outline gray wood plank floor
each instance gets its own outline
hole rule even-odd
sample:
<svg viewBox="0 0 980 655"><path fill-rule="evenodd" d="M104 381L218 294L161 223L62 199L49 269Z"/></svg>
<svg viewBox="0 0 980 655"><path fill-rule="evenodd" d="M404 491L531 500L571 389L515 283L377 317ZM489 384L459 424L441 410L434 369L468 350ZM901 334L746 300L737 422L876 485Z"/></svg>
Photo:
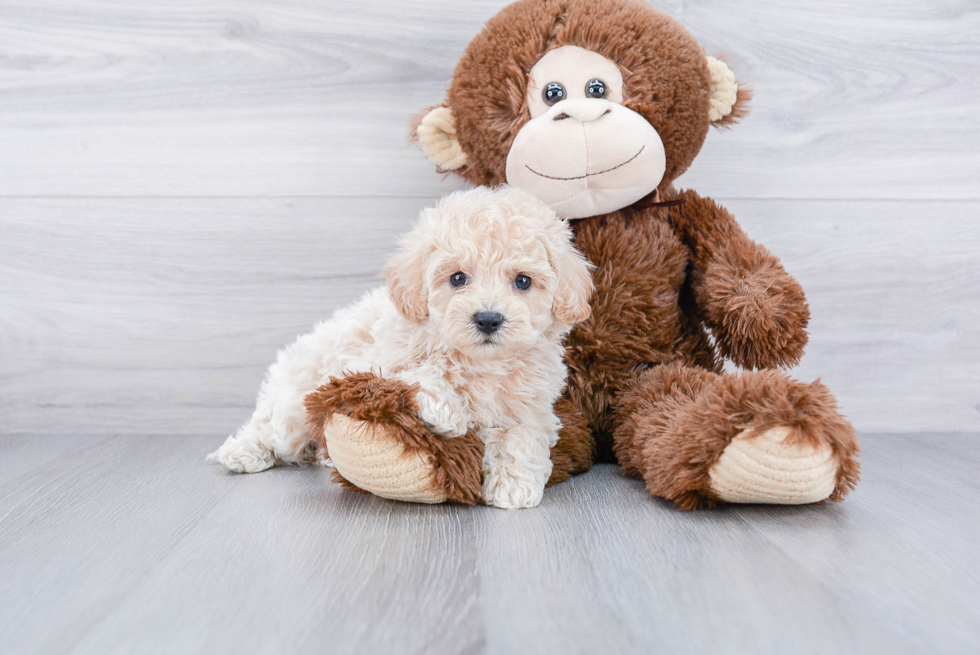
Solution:
<svg viewBox="0 0 980 655"><path fill-rule="evenodd" d="M746 506L682 514L647 496L641 484L607 464L548 491L539 509L513 512L477 507L409 505L345 491L329 483L326 469L287 468L241 477L202 462L216 438L124 436L0 437L0 649L10 653L556 653L870 653L976 653L980 647L980 491L975 474L980 464L979 435L863 435L864 482L846 503L795 508Z"/></svg>

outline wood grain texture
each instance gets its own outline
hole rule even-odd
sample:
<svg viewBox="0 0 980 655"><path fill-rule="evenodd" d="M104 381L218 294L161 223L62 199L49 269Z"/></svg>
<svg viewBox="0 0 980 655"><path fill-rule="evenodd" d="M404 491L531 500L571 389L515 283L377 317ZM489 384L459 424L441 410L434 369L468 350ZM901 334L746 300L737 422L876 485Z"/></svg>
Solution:
<svg viewBox="0 0 980 655"><path fill-rule="evenodd" d="M0 477L0 644L10 653L277 653L323 651L334 653L707 653L972 653L980 649L980 561L976 557L980 495L974 474L980 463L979 435L865 435L863 483L846 503L793 508L746 506L682 514L647 496L642 485L607 465L548 490L539 509L511 512L482 507L408 505L341 490L318 468L285 468L245 477L203 463L203 454L218 442L214 437L0 437L0 466L14 450L23 466Z"/></svg>
<svg viewBox="0 0 980 655"><path fill-rule="evenodd" d="M143 0L0 0L0 653L332 652L453 653L650 652L974 653L980 651L980 561L977 557L980 447L980 184L980 75L980 14L971 0L797 3L664 0L655 3L685 24L711 54L725 53L739 77L754 87L753 112L741 126L711 134L701 155L680 183L727 203L753 237L770 247L805 285L813 310L811 343L796 376L827 381L862 434L864 482L845 504L797 508L737 507L680 515L607 465L549 490L540 509L521 511L399 504L339 490L321 468L289 468L242 478L204 464L202 457L248 416L263 371L278 348L375 284L384 256L421 208L462 184L439 176L405 137L409 115L441 100L456 60L483 23L508 1Z"/></svg>
<svg viewBox="0 0 980 655"><path fill-rule="evenodd" d="M376 276L396 237L432 199L10 199L0 200L0 371L0 433L80 431L86 433L228 434L247 418L264 371L279 348L379 282ZM845 413L864 431L980 430L980 291L980 231L974 226L980 203L964 202L734 200L727 203L751 234L776 252L806 288L814 315L807 355L795 374L806 380L822 377L839 396Z"/></svg>
<svg viewBox="0 0 980 655"><path fill-rule="evenodd" d="M442 100L455 63L471 38L508 1L380 0L341 3L327 0L122 2L115 0L1 0L0 13L0 196L152 196L440 195L459 183L442 181L418 151L405 145L409 115ZM975 116L980 97L976 63L980 58L980 16L971 0L792 3L763 0L748 2L664 0L655 4L680 20L711 53L725 53L739 76L755 88L754 113L737 129L714 134L683 183L718 197L980 199L980 128Z"/></svg>
<svg viewBox="0 0 980 655"><path fill-rule="evenodd" d="M246 416L261 375L277 348L374 284L383 256L420 207L461 184L440 178L403 136L409 114L440 99L460 51L501 2L224 2L215 0L154 3L0 0L0 413L0 432L174 433L229 432ZM711 53L725 52L742 78L755 83L754 113L741 127L713 135L683 183L728 203L752 235L782 256L807 289L814 311L812 342L798 375L827 380L860 430L976 430L980 424L978 325L980 131L972 117L980 98L973 62L978 61L980 16L967 2L794 5L755 0L745 3L667 1L659 5L686 24Z"/></svg>
<svg viewBox="0 0 980 655"><path fill-rule="evenodd" d="M6 236L0 244L0 338L1 380L0 404L6 414L2 431L56 432L59 425L102 433L132 430L155 433L230 430L253 402L261 375L282 345L377 284L384 253L393 248L396 234L411 224L424 202L410 199L354 200L279 199L238 201L218 200L0 200L0 231Z"/></svg>

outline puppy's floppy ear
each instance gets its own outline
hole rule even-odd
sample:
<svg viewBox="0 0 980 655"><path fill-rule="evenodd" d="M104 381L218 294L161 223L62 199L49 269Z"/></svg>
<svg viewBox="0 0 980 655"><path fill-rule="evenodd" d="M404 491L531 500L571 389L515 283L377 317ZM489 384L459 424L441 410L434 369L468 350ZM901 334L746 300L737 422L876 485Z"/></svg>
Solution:
<svg viewBox="0 0 980 655"><path fill-rule="evenodd" d="M734 74L725 62L709 55L706 59L711 79L710 85L711 91L709 109L709 121L716 127L728 127L737 122L748 113L748 104L751 98L751 92L749 88L737 82Z"/></svg>
<svg viewBox="0 0 980 655"><path fill-rule="evenodd" d="M428 159L437 166L440 171L454 171L466 165L467 158L457 138L457 134L453 115L449 107L442 105L431 108L413 122L411 137L419 142Z"/></svg>
<svg viewBox="0 0 980 655"><path fill-rule="evenodd" d="M426 261L433 249L426 239L415 233L410 233L401 243L399 251L390 256L381 275L387 279L389 296L400 313L410 321L420 322L428 316L428 294L425 276Z"/></svg>
<svg viewBox="0 0 980 655"><path fill-rule="evenodd" d="M566 221L561 221L561 227L553 232L550 247L550 257L552 266L556 273L556 289L553 302L552 311L557 320L568 325L573 325L588 319L591 313L590 299L594 288L590 270L593 266L573 245L571 232Z"/></svg>

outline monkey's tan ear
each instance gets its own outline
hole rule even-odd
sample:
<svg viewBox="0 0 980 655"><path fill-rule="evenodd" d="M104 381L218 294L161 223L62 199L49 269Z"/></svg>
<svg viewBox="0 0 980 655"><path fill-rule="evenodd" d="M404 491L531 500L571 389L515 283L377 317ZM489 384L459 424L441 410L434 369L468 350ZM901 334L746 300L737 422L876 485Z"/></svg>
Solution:
<svg viewBox="0 0 980 655"><path fill-rule="evenodd" d="M450 109L444 106L436 106L424 115L416 128L415 133L428 159L436 165L440 170L447 171L457 170L466 164L467 158L458 141L454 118Z"/></svg>
<svg viewBox="0 0 980 655"><path fill-rule="evenodd" d="M711 90L709 110L709 121L716 126L726 126L735 123L747 113L750 94L748 88L740 88L734 74L727 64L719 59L707 56L707 63L710 75L710 84Z"/></svg>

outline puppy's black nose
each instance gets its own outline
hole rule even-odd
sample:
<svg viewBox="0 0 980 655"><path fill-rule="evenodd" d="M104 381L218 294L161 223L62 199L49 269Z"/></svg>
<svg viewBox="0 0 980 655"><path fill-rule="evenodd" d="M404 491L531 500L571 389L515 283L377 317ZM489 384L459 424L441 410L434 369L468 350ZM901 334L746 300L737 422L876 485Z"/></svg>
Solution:
<svg viewBox="0 0 980 655"><path fill-rule="evenodd" d="M493 312L479 312L473 315L474 323L479 330L485 334L490 335L497 331L502 324L504 320L503 316L499 313Z"/></svg>

